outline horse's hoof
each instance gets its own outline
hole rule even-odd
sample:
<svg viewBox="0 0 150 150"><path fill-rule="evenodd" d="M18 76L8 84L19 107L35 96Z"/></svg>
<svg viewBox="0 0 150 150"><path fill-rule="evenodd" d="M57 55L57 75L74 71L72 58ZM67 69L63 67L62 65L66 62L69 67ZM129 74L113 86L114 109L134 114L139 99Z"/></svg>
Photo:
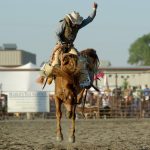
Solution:
<svg viewBox="0 0 150 150"><path fill-rule="evenodd" d="M58 135L60 136L56 136L56 141L59 142L63 141L63 135Z"/></svg>
<svg viewBox="0 0 150 150"><path fill-rule="evenodd" d="M69 143L75 143L75 136L72 136L68 138Z"/></svg>

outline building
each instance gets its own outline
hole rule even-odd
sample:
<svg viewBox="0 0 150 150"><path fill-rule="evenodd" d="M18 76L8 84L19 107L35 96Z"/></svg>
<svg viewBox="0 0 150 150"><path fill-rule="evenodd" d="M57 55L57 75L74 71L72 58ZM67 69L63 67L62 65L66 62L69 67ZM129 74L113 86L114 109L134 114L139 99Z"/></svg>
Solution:
<svg viewBox="0 0 150 150"><path fill-rule="evenodd" d="M144 89L144 86L147 84L150 88L150 66L146 66L148 67L101 67L100 70L104 72L104 73L107 78L107 80L109 87L113 89L113 88L117 87L121 87L123 86L123 82L127 81L129 85L133 86L137 87L135 86L141 85ZM106 78L101 78L102 79L98 80L98 83L97 83L99 87L104 87L106 81L104 81Z"/></svg>
<svg viewBox="0 0 150 150"><path fill-rule="evenodd" d="M28 63L22 66L16 67L0 67L0 90L5 91L42 91L42 87L41 85L36 83L36 79L39 77L40 73L40 68L37 66L31 63ZM54 87L53 84L49 87L50 86L45 86L44 90L47 91L54 91Z"/></svg>
<svg viewBox="0 0 150 150"><path fill-rule="evenodd" d="M1 95L4 94L7 96L8 103L8 107L7 111L12 113L13 112L25 113L26 112L48 112L50 111L49 104L49 94L53 94L54 88L53 83L51 86L47 86L47 84L43 90L42 87L40 84L36 83L36 79L39 77L40 71L39 67L31 63L27 63L27 64L17 67L0 67L0 97L1 99Z"/></svg>
<svg viewBox="0 0 150 150"><path fill-rule="evenodd" d="M36 64L36 55L32 53L25 51L26 50L17 49L17 45L15 44L3 44L3 47L0 48L0 66L7 67L15 67L24 65L30 62L34 64Z"/></svg>

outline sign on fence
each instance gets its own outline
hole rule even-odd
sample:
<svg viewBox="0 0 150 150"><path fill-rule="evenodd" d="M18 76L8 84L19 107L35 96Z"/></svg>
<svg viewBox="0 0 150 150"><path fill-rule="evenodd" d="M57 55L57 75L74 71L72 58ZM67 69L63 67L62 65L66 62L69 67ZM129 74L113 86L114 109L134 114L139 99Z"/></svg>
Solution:
<svg viewBox="0 0 150 150"><path fill-rule="evenodd" d="M51 111L49 109L50 104L48 103L50 103L49 98L49 93L44 91L25 91L23 92L9 92L8 95L8 112L47 112Z"/></svg>

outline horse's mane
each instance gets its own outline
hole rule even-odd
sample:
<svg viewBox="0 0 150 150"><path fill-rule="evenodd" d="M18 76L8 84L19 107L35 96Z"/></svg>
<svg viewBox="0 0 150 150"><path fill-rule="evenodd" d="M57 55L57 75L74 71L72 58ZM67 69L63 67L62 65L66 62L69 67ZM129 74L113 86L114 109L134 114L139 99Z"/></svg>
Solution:
<svg viewBox="0 0 150 150"><path fill-rule="evenodd" d="M80 52L81 55L87 57L91 57L95 59L99 62L99 59L96 53L96 50L95 50L91 48L83 50Z"/></svg>
<svg viewBox="0 0 150 150"><path fill-rule="evenodd" d="M100 62L98 56L96 52L97 51L91 48L89 48L84 50L83 50L79 53L84 57L86 57L89 64L91 63L90 60L88 58L93 58L94 61L92 65L94 66L94 68L98 69L98 68L100 64Z"/></svg>

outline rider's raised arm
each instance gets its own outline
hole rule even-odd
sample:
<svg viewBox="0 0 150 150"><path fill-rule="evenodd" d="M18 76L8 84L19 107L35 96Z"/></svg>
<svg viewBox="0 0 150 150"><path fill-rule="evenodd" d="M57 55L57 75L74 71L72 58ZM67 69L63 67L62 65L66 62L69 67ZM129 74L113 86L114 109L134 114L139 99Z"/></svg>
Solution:
<svg viewBox="0 0 150 150"><path fill-rule="evenodd" d="M97 3L94 3L93 6L93 11L87 18L83 20L80 26L80 29L87 25L91 22L92 22L96 15L97 9L97 5L98 7Z"/></svg>
<svg viewBox="0 0 150 150"><path fill-rule="evenodd" d="M63 43L61 42L63 42L61 38L62 33L63 34L65 26L65 24L64 20L61 20L59 23L55 33L56 38L57 42Z"/></svg>

